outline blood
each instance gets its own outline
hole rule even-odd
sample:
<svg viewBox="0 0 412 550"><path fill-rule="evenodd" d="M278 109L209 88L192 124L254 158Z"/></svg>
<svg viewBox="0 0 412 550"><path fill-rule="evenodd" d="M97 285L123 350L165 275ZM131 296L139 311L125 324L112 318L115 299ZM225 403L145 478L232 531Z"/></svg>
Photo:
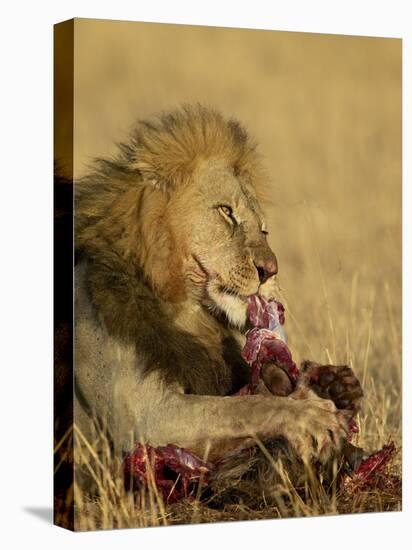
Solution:
<svg viewBox="0 0 412 550"><path fill-rule="evenodd" d="M194 488L201 480L206 485L210 473L219 467L219 462L215 464L203 461L189 450L178 447L172 444L155 448L146 444L136 444L135 448L124 456L124 473L140 485L150 486L150 478L164 500L170 503L185 498L190 498ZM286 334L283 328L285 321L285 310L281 302L252 294L248 299L247 316L253 326L246 334L246 342L242 352L242 357L250 366L250 382L233 396L250 395L256 392L260 377L262 365L274 363L287 373L294 389L299 381L300 372L293 360L287 342ZM375 488L399 488L401 483L399 477L387 475L386 470L396 452L395 444L392 442L364 459L351 475L343 475L340 489L350 493L360 490ZM359 429L353 416L348 423L350 434L358 433ZM352 445L351 450L362 451ZM347 440L351 441L351 434Z"/></svg>
<svg viewBox="0 0 412 550"><path fill-rule="evenodd" d="M373 453L364 459L352 475L343 477L341 484L341 488L345 493L350 494L361 491L370 491L374 490L389 491L395 493L400 493L402 484L400 477L388 473L388 468L393 460L398 451L393 441L391 441L380 450Z"/></svg>
<svg viewBox="0 0 412 550"><path fill-rule="evenodd" d="M299 370L293 360L292 355L287 345L286 333L283 328L285 321L285 310L282 304L274 299L268 299L256 295L248 296L248 307L247 312L248 318L253 328L247 331L245 345L242 351L242 356L251 368L250 382L235 395L246 395L255 393L260 377L261 369L264 364L274 363L284 370L290 378L293 388L295 388L299 377Z"/></svg>
<svg viewBox="0 0 412 550"><path fill-rule="evenodd" d="M189 451L172 444L155 448L149 445L140 443L135 445L135 449L124 456L124 469L126 476L141 485L149 486L153 482L165 502L171 503L184 498L189 498L194 486L202 479L207 484L207 479L213 465L202 460Z"/></svg>

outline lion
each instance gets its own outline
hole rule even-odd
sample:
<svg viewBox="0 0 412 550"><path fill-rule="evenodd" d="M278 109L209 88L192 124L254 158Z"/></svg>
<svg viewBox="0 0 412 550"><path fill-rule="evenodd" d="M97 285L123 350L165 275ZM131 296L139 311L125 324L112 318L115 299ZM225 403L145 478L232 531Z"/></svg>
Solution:
<svg viewBox="0 0 412 550"><path fill-rule="evenodd" d="M206 107L195 104L138 123L127 142L120 144L117 157L97 160L92 172L75 183L75 234L77 263L75 271L75 420L85 432L91 419L106 430L116 454L130 450L135 442L142 441L155 447L172 443L215 461L230 453L277 437L285 438L299 457L320 459L326 449L338 453L347 434L346 420L330 399L323 399L311 392L281 396L266 392L257 395L229 397L249 380L249 367L240 355L247 323L247 296L254 294L270 295L278 268L276 257L267 240L268 230L261 205L267 177L255 143L240 123Z"/></svg>

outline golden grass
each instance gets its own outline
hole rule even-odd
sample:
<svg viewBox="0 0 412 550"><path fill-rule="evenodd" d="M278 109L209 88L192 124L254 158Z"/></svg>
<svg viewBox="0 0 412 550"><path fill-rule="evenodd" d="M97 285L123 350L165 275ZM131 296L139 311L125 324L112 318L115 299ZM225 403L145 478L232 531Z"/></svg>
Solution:
<svg viewBox="0 0 412 550"><path fill-rule="evenodd" d="M331 481L323 484L310 467L305 468L306 479L298 484L294 484L282 463L275 461L262 443L256 441L266 459L265 467L248 480L235 478L230 482L215 483L212 492L208 492L206 486L195 486L190 498L169 505L163 498L155 485L153 473L149 467L148 486L137 491L125 485L121 461L112 459L106 439L98 433L89 443L75 425L70 437L74 435L74 463L76 471L73 490L74 500L74 528L80 531L103 529L159 526L224 521L283 518L401 510L401 500L397 491L361 490L352 494L343 490L338 480L336 467ZM57 519L64 524L64 515L73 503L71 492L66 506L61 506ZM390 474L401 475L399 454L390 466ZM359 435L354 443L365 446L368 440ZM365 429L367 422L367 415L361 415L360 424ZM388 438L374 438L380 448ZM399 442L399 438L391 432L390 437ZM89 493L90 481L93 481L93 490ZM101 453L96 453L98 447ZM273 480L276 476L276 486Z"/></svg>
<svg viewBox="0 0 412 550"><path fill-rule="evenodd" d="M293 486L280 464L272 463L273 468L280 473L281 483L274 501L265 504L265 496L258 482L255 489L256 503L251 505L249 496L245 503L226 504L217 508L209 505L207 499L201 499L200 491L196 493L193 500L167 505L159 494L152 478L147 489L135 495L125 489L121 464L112 462L106 440L98 433L90 445L75 426L74 433L76 469L86 468L98 487L98 492L91 497L77 481L74 487L75 509L75 525L77 530L86 530L169 525L181 523L192 523L328 515L377 511L401 510L401 501L397 495L377 491L357 493L351 497L341 493L337 484L327 493L322 485L309 471L306 485L298 490ZM314 357L333 358L334 348L344 350L342 360L346 360L355 367L365 390L364 405L358 419L360 430L353 443L370 451L381 448L391 438L401 449L401 422L400 363L394 329L383 326L381 319L389 319L394 316L393 305L390 299L382 299L382 312L377 308L373 289L369 296L371 301L366 308L356 297L356 277L351 284L352 291L348 304L351 318L360 318L359 322L349 325L346 331L338 332L325 307L314 322L319 333L319 340L313 339ZM305 331L305 325L290 314L289 324L302 341ZM399 454L391 467L391 472L401 476L401 463ZM102 457L93 450L102 444L105 451ZM240 487L239 494L242 501L244 488ZM235 494L238 486L234 482Z"/></svg>
<svg viewBox="0 0 412 550"><path fill-rule="evenodd" d="M364 385L365 399L359 418L360 432L354 443L373 451L391 439L401 446L401 44L399 40L169 26L79 20L76 24L75 109L75 172L80 175L91 157L113 152L113 140L123 139L135 117L143 117L186 101L202 101L242 120L259 141L271 181L270 205L267 210L271 244L278 256L283 299L286 305L289 342L296 360L310 358L321 362L350 363ZM284 478L284 490L289 494L289 506L280 503L255 510L237 504L218 511L196 500L166 507L153 489L141 494L137 503L126 493L112 465L101 465L90 449L80 460L90 465L102 486L99 498L89 500L79 486L75 486L77 528L86 529L293 516L400 509L401 503L384 494L359 494L348 502L334 492L327 496L313 480L308 485L306 498L302 498Z"/></svg>

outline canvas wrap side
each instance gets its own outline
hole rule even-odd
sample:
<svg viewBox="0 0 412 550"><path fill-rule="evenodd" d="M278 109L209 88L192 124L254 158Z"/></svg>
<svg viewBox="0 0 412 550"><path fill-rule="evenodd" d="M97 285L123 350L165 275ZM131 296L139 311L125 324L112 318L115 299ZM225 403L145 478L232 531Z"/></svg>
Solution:
<svg viewBox="0 0 412 550"><path fill-rule="evenodd" d="M73 488L74 473L73 468L73 116L74 52L74 19L54 25L54 246L54 428L54 524L72 530L74 529Z"/></svg>

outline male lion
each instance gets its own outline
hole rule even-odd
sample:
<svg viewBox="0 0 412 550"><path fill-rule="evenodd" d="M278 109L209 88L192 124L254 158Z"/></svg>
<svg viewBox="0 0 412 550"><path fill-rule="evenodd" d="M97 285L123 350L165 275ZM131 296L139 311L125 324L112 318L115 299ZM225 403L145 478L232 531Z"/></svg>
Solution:
<svg viewBox="0 0 412 550"><path fill-rule="evenodd" d="M77 264L75 274L76 292L75 357L76 420L86 432L88 419L92 418L105 428L117 453L131 449L135 441L143 441L157 447L171 443L189 449L201 457L208 448L210 459L216 459L233 450L248 447L258 438L263 441L281 436L286 439L300 457L318 457L327 449L336 451L347 434L346 422L331 400L319 398L309 391L304 399L266 395L228 397L248 381L249 368L240 355L246 321L246 296L256 293L264 293L277 271L277 261L267 242L267 229L258 198L265 179L255 146L239 123L201 106L189 107L138 124L127 144L121 144L117 159L98 160L94 172L77 182L75 200Z"/></svg>

